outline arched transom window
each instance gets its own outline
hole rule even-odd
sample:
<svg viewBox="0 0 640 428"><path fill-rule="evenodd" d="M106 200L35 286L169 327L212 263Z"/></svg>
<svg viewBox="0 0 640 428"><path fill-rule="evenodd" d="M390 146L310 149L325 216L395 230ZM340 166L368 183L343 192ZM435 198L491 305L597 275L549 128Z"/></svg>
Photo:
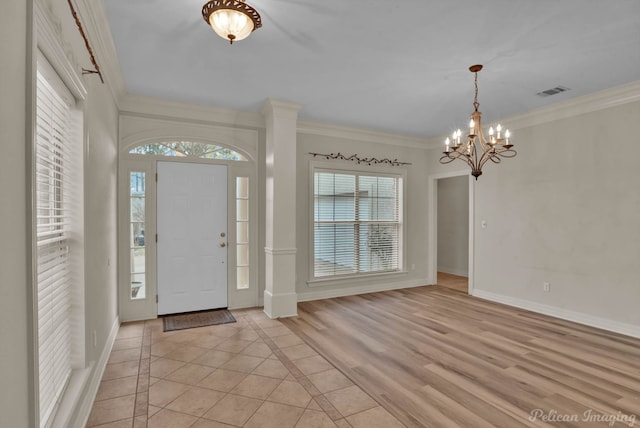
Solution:
<svg viewBox="0 0 640 428"><path fill-rule="evenodd" d="M186 157L208 159L215 159L239 161L248 161L245 156L231 149L213 144L184 141L173 141L171 142L151 143L138 146L130 150L129 153L134 154L143 154L165 156Z"/></svg>

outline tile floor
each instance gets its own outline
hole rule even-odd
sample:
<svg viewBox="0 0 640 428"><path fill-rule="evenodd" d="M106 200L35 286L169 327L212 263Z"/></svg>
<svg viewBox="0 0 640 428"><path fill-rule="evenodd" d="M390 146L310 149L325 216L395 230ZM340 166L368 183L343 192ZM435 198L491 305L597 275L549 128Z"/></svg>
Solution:
<svg viewBox="0 0 640 428"><path fill-rule="evenodd" d="M401 423L279 321L270 319L259 309L233 311L236 323L163 333L161 320L122 324L119 331L86 427L115 428L212 428L235 427L260 428L348 428L404 427Z"/></svg>

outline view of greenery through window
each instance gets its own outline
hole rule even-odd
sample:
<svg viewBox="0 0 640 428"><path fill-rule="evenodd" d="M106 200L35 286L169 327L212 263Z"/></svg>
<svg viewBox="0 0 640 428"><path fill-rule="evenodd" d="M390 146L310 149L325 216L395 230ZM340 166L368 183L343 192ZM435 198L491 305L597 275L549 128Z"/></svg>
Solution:
<svg viewBox="0 0 640 428"><path fill-rule="evenodd" d="M356 173L345 172L315 171L314 179L314 277L318 278L339 275L394 271L400 269L401 213L401 178L397 176L360 175Z"/></svg>
<svg viewBox="0 0 640 428"><path fill-rule="evenodd" d="M130 231L129 235L131 299L144 299L146 295L145 204L145 172L130 172ZM246 157L231 149L212 144L184 141L167 142L144 144L131 149L129 153L134 154L228 160L235 161L247 161ZM238 211L237 228L239 239L237 246L237 289L249 289L249 241L248 232L249 228L248 209L248 177L237 177L237 194L236 198Z"/></svg>
<svg viewBox="0 0 640 428"><path fill-rule="evenodd" d="M217 159L243 161L247 160L244 156L230 149L215 145L195 142L177 141L172 142L154 143L139 146L132 149L129 153L136 154L143 154L167 156L187 157L191 157L209 159Z"/></svg>
<svg viewBox="0 0 640 428"><path fill-rule="evenodd" d="M145 172L130 172L130 235L129 239L130 245L131 289L131 299L144 299L146 296L145 239Z"/></svg>

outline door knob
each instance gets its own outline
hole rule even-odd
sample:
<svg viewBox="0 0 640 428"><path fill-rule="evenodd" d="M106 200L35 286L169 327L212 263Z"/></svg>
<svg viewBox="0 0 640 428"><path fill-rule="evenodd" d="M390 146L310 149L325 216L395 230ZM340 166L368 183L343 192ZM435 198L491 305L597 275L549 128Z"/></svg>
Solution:
<svg viewBox="0 0 640 428"><path fill-rule="evenodd" d="M225 242L221 242L220 245L220 247L225 247L226 245L226 243Z"/></svg>

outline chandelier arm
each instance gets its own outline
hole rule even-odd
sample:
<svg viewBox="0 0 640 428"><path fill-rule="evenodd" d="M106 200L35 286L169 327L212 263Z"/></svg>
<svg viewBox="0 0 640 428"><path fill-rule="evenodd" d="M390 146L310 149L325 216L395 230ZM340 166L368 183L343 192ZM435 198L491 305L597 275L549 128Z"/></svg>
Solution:
<svg viewBox="0 0 640 428"><path fill-rule="evenodd" d="M474 166L471 160L464 151L453 150L455 151L444 155L440 158L440 162L444 164L448 164L457 159L466 162L473 170ZM444 163L443 161L444 158Z"/></svg>
<svg viewBox="0 0 640 428"><path fill-rule="evenodd" d="M517 152L515 150L511 149L503 149L500 153L501 156L505 158L512 158L516 156L517 154Z"/></svg>

